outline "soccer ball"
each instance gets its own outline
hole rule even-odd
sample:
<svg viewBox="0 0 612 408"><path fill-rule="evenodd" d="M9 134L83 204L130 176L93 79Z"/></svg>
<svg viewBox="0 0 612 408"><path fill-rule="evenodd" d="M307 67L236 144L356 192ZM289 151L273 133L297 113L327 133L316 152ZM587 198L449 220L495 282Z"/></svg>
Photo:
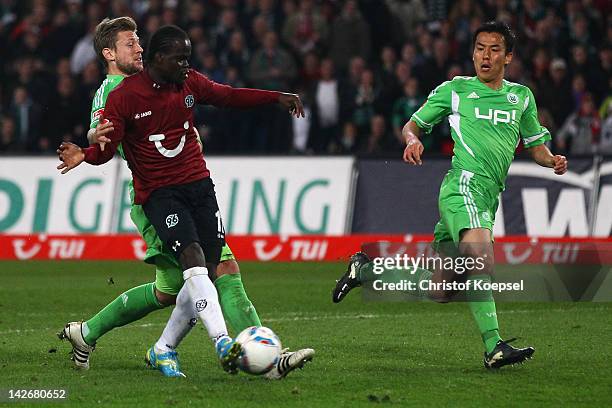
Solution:
<svg viewBox="0 0 612 408"><path fill-rule="evenodd" d="M242 349L238 364L239 368L248 373L257 375L264 374L271 370L277 363L280 357L282 348L280 340L276 334L269 328L252 326L245 329L236 337L235 341L241 345Z"/></svg>

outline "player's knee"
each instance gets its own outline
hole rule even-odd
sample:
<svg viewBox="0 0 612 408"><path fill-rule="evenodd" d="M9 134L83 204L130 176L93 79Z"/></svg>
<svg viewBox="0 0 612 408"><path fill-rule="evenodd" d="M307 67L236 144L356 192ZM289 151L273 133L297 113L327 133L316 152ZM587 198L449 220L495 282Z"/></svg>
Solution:
<svg viewBox="0 0 612 408"><path fill-rule="evenodd" d="M157 300L162 306L166 307L172 305L176 304L176 295L174 295L162 292L156 289L155 293Z"/></svg>
<svg viewBox="0 0 612 408"><path fill-rule="evenodd" d="M216 271L217 275L218 276L234 274L239 274L240 272L239 266L236 260L232 259L230 260L224 261L219 264Z"/></svg>
<svg viewBox="0 0 612 408"><path fill-rule="evenodd" d="M202 266L206 266L206 262L204 254L202 248L198 242L191 242L182 252L179 258L181 265L184 270L195 267Z"/></svg>

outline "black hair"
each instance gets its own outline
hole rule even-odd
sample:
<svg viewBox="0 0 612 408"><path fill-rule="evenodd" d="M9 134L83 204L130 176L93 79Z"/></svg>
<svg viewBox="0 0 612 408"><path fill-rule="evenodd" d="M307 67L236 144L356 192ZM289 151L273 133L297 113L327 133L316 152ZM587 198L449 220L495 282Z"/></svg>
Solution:
<svg viewBox="0 0 612 408"><path fill-rule="evenodd" d="M505 50L507 54L513 52L514 44L516 40L516 35L511 29L508 24L500 21L490 21L484 23L474 32L473 39L473 46L475 46L476 40L478 35L483 32L490 33L497 33L503 36L505 45Z"/></svg>
<svg viewBox="0 0 612 408"><path fill-rule="evenodd" d="M165 25L156 30L149 39L146 57L147 62L152 62L156 54L160 52L163 53L167 52L176 47L176 42L182 42L189 38L186 32L177 26L175 25Z"/></svg>

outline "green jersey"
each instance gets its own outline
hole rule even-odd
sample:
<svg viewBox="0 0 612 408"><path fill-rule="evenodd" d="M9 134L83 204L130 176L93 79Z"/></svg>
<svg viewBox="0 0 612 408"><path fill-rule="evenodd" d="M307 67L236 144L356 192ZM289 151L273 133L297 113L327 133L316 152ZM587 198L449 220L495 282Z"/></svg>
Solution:
<svg viewBox="0 0 612 408"><path fill-rule="evenodd" d="M451 80L443 83L430 93L426 102L411 118L420 128L429 133L434 125L441 121L444 117L448 117L454 144L452 168L464 170L490 178L503 190L508 171L516 148L521 139L526 148L537 146L551 139L550 132L539 123L534 95L528 87L504 80L501 89L494 90L486 86L476 77L456 77Z"/></svg>
<svg viewBox="0 0 612 408"><path fill-rule="evenodd" d="M100 117L102 117L104 113L104 109L108 95L112 90L118 86L125 77L121 75L112 75L108 74L106 78L96 92L92 103L90 121L90 128L96 128L99 122Z"/></svg>
<svg viewBox="0 0 612 408"><path fill-rule="evenodd" d="M96 128L99 122L99 120L103 115L105 106L109 93L119 85L125 77L122 75L115 75L107 74L106 78L96 92L92 103L90 124L90 128ZM121 157L125 160L125 156L121 144L118 145L117 150ZM130 184L130 190L133 188L132 184ZM131 198L133 195L131 192L130 194Z"/></svg>

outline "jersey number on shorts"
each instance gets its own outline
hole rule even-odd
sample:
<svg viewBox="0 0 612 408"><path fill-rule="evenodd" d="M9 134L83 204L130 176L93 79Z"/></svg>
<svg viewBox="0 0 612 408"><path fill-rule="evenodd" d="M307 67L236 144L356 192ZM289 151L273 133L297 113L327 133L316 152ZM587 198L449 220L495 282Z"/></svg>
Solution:
<svg viewBox="0 0 612 408"><path fill-rule="evenodd" d="M222 238L225 236L225 232L221 216L220 215L220 211L218 211L215 214L216 219L217 217L217 236L218 238Z"/></svg>

